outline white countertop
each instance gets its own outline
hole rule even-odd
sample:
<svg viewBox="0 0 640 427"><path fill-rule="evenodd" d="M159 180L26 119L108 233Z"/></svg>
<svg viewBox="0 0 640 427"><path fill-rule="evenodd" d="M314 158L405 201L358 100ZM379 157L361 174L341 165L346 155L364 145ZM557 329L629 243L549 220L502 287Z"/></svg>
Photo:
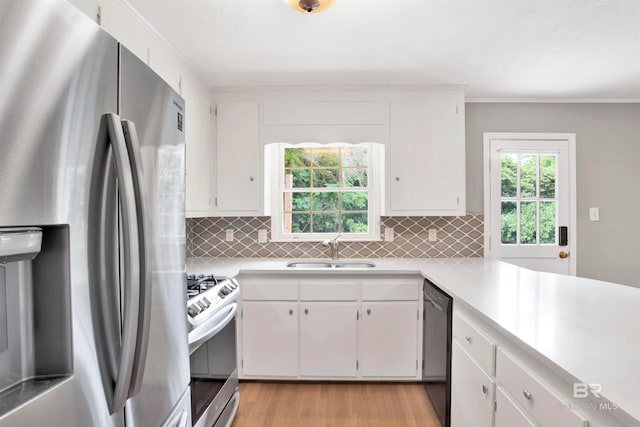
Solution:
<svg viewBox="0 0 640 427"><path fill-rule="evenodd" d="M235 275L241 271L256 273L262 272L295 273L313 271L335 274L366 274L397 273L420 274L432 281L459 302L483 316L500 330L539 354L550 368L565 374L566 380L601 384L603 397L640 422L640 288L575 277L536 272L496 260L479 258L443 259L370 259L377 267L370 269L295 269L285 267L292 259L237 258L190 258L187 264L188 273L215 273L219 275Z"/></svg>

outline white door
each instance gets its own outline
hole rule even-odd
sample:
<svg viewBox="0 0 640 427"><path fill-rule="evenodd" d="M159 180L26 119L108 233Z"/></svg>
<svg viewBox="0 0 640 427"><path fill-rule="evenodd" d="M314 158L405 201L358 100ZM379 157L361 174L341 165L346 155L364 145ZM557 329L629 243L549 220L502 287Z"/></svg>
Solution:
<svg viewBox="0 0 640 427"><path fill-rule="evenodd" d="M575 134L484 133L485 166L485 256L499 259L534 270L574 275L576 271L575 253L576 249L575 156Z"/></svg>

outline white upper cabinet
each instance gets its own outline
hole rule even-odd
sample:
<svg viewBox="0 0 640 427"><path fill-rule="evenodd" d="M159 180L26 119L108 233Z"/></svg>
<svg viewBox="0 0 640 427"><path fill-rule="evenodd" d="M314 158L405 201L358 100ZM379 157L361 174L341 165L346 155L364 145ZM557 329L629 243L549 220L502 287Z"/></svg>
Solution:
<svg viewBox="0 0 640 427"><path fill-rule="evenodd" d="M217 104L216 138L216 181L215 210L219 216L226 216L259 215L262 203L260 203L261 192L260 188L263 182L259 161L259 104L255 102L224 102Z"/></svg>
<svg viewBox="0 0 640 427"><path fill-rule="evenodd" d="M183 92L186 104L185 108L188 120L185 127L186 151L186 217L192 217L208 216L211 209L211 164L213 160L213 127L211 109L208 97L200 95L195 88L185 82L183 86Z"/></svg>
<svg viewBox="0 0 640 427"><path fill-rule="evenodd" d="M438 92L423 99L390 101L390 139L387 151L387 181L386 214L390 216L412 216L465 215L465 154L464 97L462 92Z"/></svg>

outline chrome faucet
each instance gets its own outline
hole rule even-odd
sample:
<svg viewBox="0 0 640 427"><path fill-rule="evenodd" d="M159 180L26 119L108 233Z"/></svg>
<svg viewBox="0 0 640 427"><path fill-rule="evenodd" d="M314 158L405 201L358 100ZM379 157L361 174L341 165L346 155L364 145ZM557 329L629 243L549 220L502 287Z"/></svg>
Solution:
<svg viewBox="0 0 640 427"><path fill-rule="evenodd" d="M331 258L336 261L339 257L339 244L338 240L341 236L341 234L339 234L332 240L328 239L322 242L323 246L327 246L330 248L331 252Z"/></svg>

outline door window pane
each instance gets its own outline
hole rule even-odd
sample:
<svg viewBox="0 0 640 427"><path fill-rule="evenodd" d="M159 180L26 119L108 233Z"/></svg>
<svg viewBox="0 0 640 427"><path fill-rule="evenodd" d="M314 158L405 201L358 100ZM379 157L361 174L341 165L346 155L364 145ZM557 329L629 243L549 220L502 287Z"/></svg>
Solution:
<svg viewBox="0 0 640 427"><path fill-rule="evenodd" d="M520 197L525 198L536 197L537 193L536 183L537 185L537 155L522 155L520 161Z"/></svg>
<svg viewBox="0 0 640 427"><path fill-rule="evenodd" d="M542 201L540 204L540 244L556 244L556 231L557 227L556 222L557 215L556 208L556 201Z"/></svg>
<svg viewBox="0 0 640 427"><path fill-rule="evenodd" d="M501 242L504 244L517 244L517 215L516 202L501 202Z"/></svg>
<svg viewBox="0 0 640 427"><path fill-rule="evenodd" d="M544 155L540 157L540 197L552 199L556 197L556 155Z"/></svg>
<svg viewBox="0 0 640 427"><path fill-rule="evenodd" d="M517 173L517 169L516 156L512 154L503 154L501 157L501 193L502 197L516 197L517 193L516 181Z"/></svg>
<svg viewBox="0 0 640 427"><path fill-rule="evenodd" d="M537 226L537 202L520 202L520 243L525 244L536 244Z"/></svg>

